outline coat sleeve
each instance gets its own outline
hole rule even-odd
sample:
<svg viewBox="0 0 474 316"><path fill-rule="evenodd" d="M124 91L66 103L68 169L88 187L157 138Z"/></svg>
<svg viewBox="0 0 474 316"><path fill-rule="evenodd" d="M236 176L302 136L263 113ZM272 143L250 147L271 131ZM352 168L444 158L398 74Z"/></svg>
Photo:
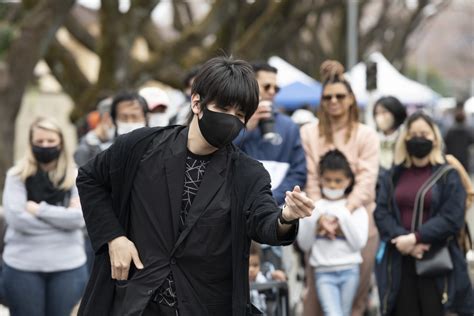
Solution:
<svg viewBox="0 0 474 316"><path fill-rule="evenodd" d="M355 251L359 251L366 245L368 237L368 229L369 221L368 214L366 208L360 207L353 212L349 212L346 208L341 209L336 215L339 220L340 227L345 236L347 241L351 248Z"/></svg>
<svg viewBox="0 0 474 316"><path fill-rule="evenodd" d="M284 236L279 239L277 234L278 222L278 217L281 210L276 203L272 195L270 181L270 177L268 173L260 163L254 162L254 166L248 166L246 174L240 176L246 179L253 180L253 185L247 188L248 196L244 205L244 210L246 210L246 221L248 236L259 243L271 245L287 245L292 243L296 237L298 225L296 225Z"/></svg>
<svg viewBox="0 0 474 316"><path fill-rule="evenodd" d="M111 161L118 146L118 140L109 149L101 153L91 160L85 165L79 169L79 174L77 180L77 186L79 191L82 208L87 229L93 248L96 253L102 250L107 243L117 237L125 235L125 231L121 226L113 208L111 174L121 170L111 170Z"/></svg>
<svg viewBox="0 0 474 316"><path fill-rule="evenodd" d="M66 230L74 230L79 229L84 227L84 220L81 207L67 207L57 206L51 205L43 201L39 205L37 217L46 222L59 229ZM72 189L71 199L78 199L78 194L77 188L75 185Z"/></svg>
<svg viewBox="0 0 474 316"><path fill-rule="evenodd" d="M15 230L25 234L34 235L48 234L57 229L26 211L27 193L25 185L18 175L13 175L11 171L7 175L3 195L3 205L7 224Z"/></svg>
<svg viewBox="0 0 474 316"><path fill-rule="evenodd" d="M301 186L302 191L306 182L306 164L305 153L302 146L300 137L299 128L297 125L293 124L288 126L288 141L292 144L291 149L291 157L289 162L290 164L289 169L285 177L281 183L273 192L274 197L278 205L283 205L286 195L286 191L292 191L295 185Z"/></svg>
<svg viewBox="0 0 474 316"><path fill-rule="evenodd" d="M377 198L377 204L374 213L374 219L380 235L380 239L387 242L398 236L407 234L410 232L400 225L397 220L393 208L393 194L391 174L390 172L385 172L380 178L380 185Z"/></svg>
<svg viewBox="0 0 474 316"><path fill-rule="evenodd" d="M315 233L317 228L317 224L318 220L321 215L321 211L319 210L317 204L311 215L312 216L301 219L298 233L297 238L297 242L299 246L303 251L308 252L310 251L313 244L315 240Z"/></svg>
<svg viewBox="0 0 474 316"><path fill-rule="evenodd" d="M319 176L317 174L317 165L319 160L316 143L317 143L317 125L313 124L307 124L301 128L301 140L302 144L306 157L307 176L306 180L305 191L309 197L315 201L319 200L321 196L319 180Z"/></svg>
<svg viewBox="0 0 474 316"><path fill-rule="evenodd" d="M466 193L460 179L458 172L455 170L450 170L446 176L446 181L442 181L438 184L441 188L440 205L434 210L435 215L427 220L418 230L420 242L431 244L434 243L441 243L445 242L447 238L456 234L462 227L465 221L465 207Z"/></svg>
<svg viewBox="0 0 474 316"><path fill-rule="evenodd" d="M357 170L354 170L355 176L355 182L354 187L348 198L348 205L352 205L356 208L366 205L375 200L375 191L379 166L379 140L375 131L371 130L364 134L358 142L359 147L358 150L358 165Z"/></svg>

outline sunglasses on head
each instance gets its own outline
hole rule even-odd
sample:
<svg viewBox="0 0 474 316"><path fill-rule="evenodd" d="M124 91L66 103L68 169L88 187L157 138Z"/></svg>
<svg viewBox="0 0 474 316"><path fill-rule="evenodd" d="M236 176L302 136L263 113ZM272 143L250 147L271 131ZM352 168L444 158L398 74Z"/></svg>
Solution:
<svg viewBox="0 0 474 316"><path fill-rule="evenodd" d="M347 96L347 94L337 94L331 95L333 94L329 94L327 95L323 95L322 97L323 101L330 101L334 98L332 97L336 97L337 100L340 101L344 100Z"/></svg>
<svg viewBox="0 0 474 316"><path fill-rule="evenodd" d="M280 91L280 87L276 85L269 84L265 84L264 86L263 84L264 91L267 92L273 87L276 94L277 93Z"/></svg>

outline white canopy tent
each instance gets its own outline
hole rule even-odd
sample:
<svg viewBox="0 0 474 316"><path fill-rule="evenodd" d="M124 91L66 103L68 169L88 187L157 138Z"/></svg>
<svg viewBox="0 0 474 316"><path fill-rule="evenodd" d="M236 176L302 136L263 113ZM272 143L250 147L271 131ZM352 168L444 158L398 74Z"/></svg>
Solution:
<svg viewBox="0 0 474 316"><path fill-rule="evenodd" d="M471 97L465 102L464 107L465 112L471 115L474 115L474 97Z"/></svg>
<svg viewBox="0 0 474 316"><path fill-rule="evenodd" d="M368 59L377 63L377 89L371 96L366 89L366 67L365 63L361 62L354 66L346 75L355 93L358 103L365 105L369 103L369 98L372 100L379 97L391 95L399 99L404 104L408 106L433 106L440 95L428 87L408 78L404 76L394 67L390 63L380 52L373 52Z"/></svg>
<svg viewBox="0 0 474 316"><path fill-rule="evenodd" d="M404 76L394 67L390 63L380 52L374 52L369 56L369 60L377 63L377 90L370 92L366 90L366 67L365 63L361 62L354 66L349 72L345 74L355 94L358 104L365 107L365 123L371 126L375 126L372 115L374 103L379 98L383 96L393 96L397 98L406 106L410 109L421 107L432 107L441 96L428 87L421 84Z"/></svg>

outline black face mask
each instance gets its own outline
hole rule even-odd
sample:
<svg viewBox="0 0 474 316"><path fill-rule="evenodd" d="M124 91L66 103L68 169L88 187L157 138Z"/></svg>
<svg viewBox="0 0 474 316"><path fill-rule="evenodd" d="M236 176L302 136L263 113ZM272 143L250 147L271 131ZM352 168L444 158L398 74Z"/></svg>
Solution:
<svg viewBox="0 0 474 316"><path fill-rule="evenodd" d="M433 146L433 142L423 137L414 137L410 139L405 141L406 147L409 154L417 158L423 158L427 156L432 150Z"/></svg>
<svg viewBox="0 0 474 316"><path fill-rule="evenodd" d="M43 147L32 145L32 151L35 158L39 163L48 163L58 158L60 154L61 150L60 151L59 146L51 147Z"/></svg>
<svg viewBox="0 0 474 316"><path fill-rule="evenodd" d="M197 121L201 132L206 141L211 145L217 148L221 148L230 143L236 138L244 126L244 125L236 116L229 114L211 111L204 107L202 118Z"/></svg>

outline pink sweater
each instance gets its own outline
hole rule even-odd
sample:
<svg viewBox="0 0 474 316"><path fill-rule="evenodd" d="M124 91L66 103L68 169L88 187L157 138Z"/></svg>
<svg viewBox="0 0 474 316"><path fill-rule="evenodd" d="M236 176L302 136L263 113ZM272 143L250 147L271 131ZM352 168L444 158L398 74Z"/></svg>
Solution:
<svg viewBox="0 0 474 316"><path fill-rule="evenodd" d="M318 123L305 124L301 129L301 140L306 154L307 166L307 179L305 190L309 197L315 201L321 199L318 165L321 157L329 150L338 149L346 156L355 175L355 185L348 197L348 203L356 207L365 207L369 213L369 235L371 236L376 233L375 227L372 214L375 209L375 189L379 166L379 140L375 131L366 125L358 124L356 129L353 132L348 142L345 141L346 137L346 128L336 131L333 135L333 144L327 144L323 138L319 136Z"/></svg>

